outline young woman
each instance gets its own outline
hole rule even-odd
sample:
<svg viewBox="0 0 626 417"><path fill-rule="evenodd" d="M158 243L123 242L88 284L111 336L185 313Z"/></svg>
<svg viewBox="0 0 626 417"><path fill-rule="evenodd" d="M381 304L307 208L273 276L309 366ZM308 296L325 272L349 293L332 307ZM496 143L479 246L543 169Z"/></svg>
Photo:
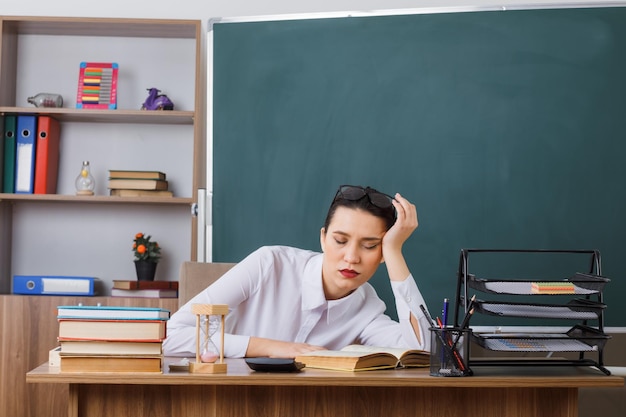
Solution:
<svg viewBox="0 0 626 417"><path fill-rule="evenodd" d="M402 253L402 246L419 224L415 206L399 194L392 197L368 187L344 185L338 189L320 233L321 253L284 246L262 247L248 256L215 282L184 305L168 320L167 337L163 346L165 356L195 356L196 337L195 316L191 312L191 304L226 304L230 307L225 326L224 352L226 357L272 357L291 358L306 352L324 349L336 350L354 343L375 346L416 348L426 350L430 348L429 324L419 307L425 303ZM399 322L394 321L384 314L386 306L368 282L381 263L385 263L395 299Z"/></svg>

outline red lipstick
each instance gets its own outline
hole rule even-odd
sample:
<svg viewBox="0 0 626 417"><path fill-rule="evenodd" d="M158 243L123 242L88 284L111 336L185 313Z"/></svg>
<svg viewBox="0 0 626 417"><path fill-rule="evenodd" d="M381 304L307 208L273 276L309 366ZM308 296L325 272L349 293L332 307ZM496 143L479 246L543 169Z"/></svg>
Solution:
<svg viewBox="0 0 626 417"><path fill-rule="evenodd" d="M354 278L358 276L359 274L358 272L350 269L343 269L339 271L343 277L348 278Z"/></svg>

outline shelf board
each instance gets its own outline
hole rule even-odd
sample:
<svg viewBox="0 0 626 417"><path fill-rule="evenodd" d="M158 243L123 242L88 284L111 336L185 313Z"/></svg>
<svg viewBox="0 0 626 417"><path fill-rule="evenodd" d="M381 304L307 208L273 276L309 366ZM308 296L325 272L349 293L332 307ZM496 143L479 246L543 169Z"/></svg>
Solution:
<svg viewBox="0 0 626 417"><path fill-rule="evenodd" d="M108 123L156 124L183 125L193 125L195 116L193 111L175 111L123 110L80 109L64 108L43 108L21 107L5 107L0 107L0 114L22 114L45 115L53 117L62 122Z"/></svg>
<svg viewBox="0 0 626 417"><path fill-rule="evenodd" d="M192 198L178 197L128 197L106 196L83 196L52 194L20 194L0 193L0 202L4 201L23 202L33 202L86 203L109 204L148 204L152 205L156 204L171 205L190 205L194 202Z"/></svg>
<svg viewBox="0 0 626 417"><path fill-rule="evenodd" d="M1 16L4 23L11 32L18 34L36 35L83 36L137 37L170 38L186 38L193 39L198 36L199 22L192 20L144 19L124 18L85 18L63 17L34 17L12 16Z"/></svg>

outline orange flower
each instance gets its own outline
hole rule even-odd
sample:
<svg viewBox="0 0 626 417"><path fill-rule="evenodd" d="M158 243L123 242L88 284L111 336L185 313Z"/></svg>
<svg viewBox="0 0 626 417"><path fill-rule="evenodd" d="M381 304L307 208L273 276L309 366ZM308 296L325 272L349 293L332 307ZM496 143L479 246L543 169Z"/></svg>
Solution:
<svg viewBox="0 0 626 417"><path fill-rule="evenodd" d="M134 255L135 260L141 260L154 262L158 262L160 258L160 251L161 249L157 242L151 240L151 236L150 236L140 232L136 234L133 243L132 248Z"/></svg>

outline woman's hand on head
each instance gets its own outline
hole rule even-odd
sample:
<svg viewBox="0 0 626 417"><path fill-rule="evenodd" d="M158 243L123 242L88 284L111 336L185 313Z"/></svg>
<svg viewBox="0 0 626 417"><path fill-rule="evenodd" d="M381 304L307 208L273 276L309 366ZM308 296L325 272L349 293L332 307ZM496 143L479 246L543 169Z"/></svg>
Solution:
<svg viewBox="0 0 626 417"><path fill-rule="evenodd" d="M383 259L387 268L389 277L391 281L403 281L411 274L402 253L402 248L404 243L418 226L418 221L416 207L406 199L397 193L393 202L394 207L396 208L397 218L393 226L388 230L383 238Z"/></svg>
<svg viewBox="0 0 626 417"><path fill-rule="evenodd" d="M388 230L383 239L383 249L401 250L404 243L418 227L418 220L416 206L398 193L395 194L393 203L397 214L397 219L393 226Z"/></svg>

